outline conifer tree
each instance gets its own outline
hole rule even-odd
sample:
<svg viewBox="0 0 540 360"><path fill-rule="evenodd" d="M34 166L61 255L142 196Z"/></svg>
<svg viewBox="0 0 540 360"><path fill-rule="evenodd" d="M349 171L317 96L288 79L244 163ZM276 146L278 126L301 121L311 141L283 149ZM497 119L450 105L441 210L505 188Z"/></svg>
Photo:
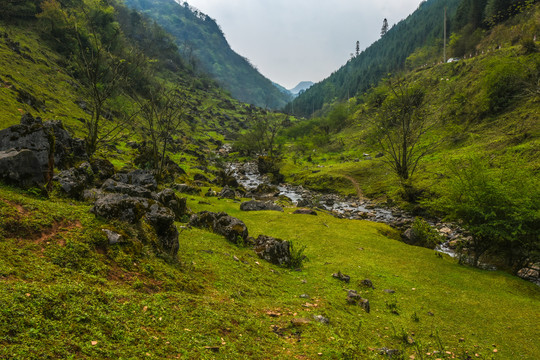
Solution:
<svg viewBox="0 0 540 360"><path fill-rule="evenodd" d="M360 43L358 40L356 43L356 55L357 57L360 53Z"/></svg>
<svg viewBox="0 0 540 360"><path fill-rule="evenodd" d="M387 19L385 18L383 21L383 25L381 31L381 37L384 36L387 32L389 27Z"/></svg>

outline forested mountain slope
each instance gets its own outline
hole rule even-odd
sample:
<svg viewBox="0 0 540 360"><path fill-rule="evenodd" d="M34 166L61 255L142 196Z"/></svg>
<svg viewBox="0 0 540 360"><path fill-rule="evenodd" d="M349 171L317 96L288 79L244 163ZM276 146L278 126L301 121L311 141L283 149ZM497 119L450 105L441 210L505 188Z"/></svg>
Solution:
<svg viewBox="0 0 540 360"><path fill-rule="evenodd" d="M127 5L139 10L152 18L171 34L173 35L180 50L189 61L191 67L195 69L199 68L213 75L218 82L238 100L266 108L277 109L282 108L290 99L290 95L282 92L268 79L258 72L248 60L232 50L219 26L215 20L193 8L186 3L179 4L173 0L125 0Z"/></svg>
<svg viewBox="0 0 540 360"><path fill-rule="evenodd" d="M454 15L460 0L428 0L421 3L416 11L408 17L389 29L385 35L357 56L350 60L342 67L326 79L314 85L294 100L294 105L288 105L286 109L290 113L294 108L294 115L308 116L334 100L343 100L356 94L364 92L388 74L404 69L406 58L419 47L433 42L440 51L442 61L442 42L437 42L437 38L442 40L444 23L444 8L446 8L449 19ZM452 27L449 22L449 32Z"/></svg>

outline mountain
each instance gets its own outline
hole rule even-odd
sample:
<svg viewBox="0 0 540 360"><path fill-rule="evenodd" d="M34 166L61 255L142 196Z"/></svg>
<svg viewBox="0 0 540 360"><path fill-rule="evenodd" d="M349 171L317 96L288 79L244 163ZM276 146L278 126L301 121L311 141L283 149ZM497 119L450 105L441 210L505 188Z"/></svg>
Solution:
<svg viewBox="0 0 540 360"><path fill-rule="evenodd" d="M358 93L362 93L377 83L389 73L399 72L405 68L405 62L408 56L418 48L429 43L436 42L436 47L440 50L442 61L442 43L437 42L437 38L442 38L443 30L443 12L446 7L449 19L454 14L459 4L459 0L428 0L421 3L415 12L394 26L382 37L357 56L350 60L338 70L333 73L326 79L316 84L294 100L294 105L290 104L284 109L290 113L294 108L294 114L308 116L336 99L343 100Z"/></svg>
<svg viewBox="0 0 540 360"><path fill-rule="evenodd" d="M297 95L302 91L304 91L308 89L312 86L314 85L314 83L310 81L303 81L301 82L293 88L289 90L293 95Z"/></svg>
<svg viewBox="0 0 540 360"><path fill-rule="evenodd" d="M289 90L277 83L273 82L273 85L281 92L287 96L288 96L291 101L293 99L293 95Z"/></svg>
<svg viewBox="0 0 540 360"><path fill-rule="evenodd" d="M281 92L246 59L232 50L219 26L214 19L194 8L185 2L180 4L172 0L125 0L126 5L140 11L153 19L173 36L178 47L193 69L208 72L226 89L237 99L261 107L275 109L283 108L291 99L287 94Z"/></svg>

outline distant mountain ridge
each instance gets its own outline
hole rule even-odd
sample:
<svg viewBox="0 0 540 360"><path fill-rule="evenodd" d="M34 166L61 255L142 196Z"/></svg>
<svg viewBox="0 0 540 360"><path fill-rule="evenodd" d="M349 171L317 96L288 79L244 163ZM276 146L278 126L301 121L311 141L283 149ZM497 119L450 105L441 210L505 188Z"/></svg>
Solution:
<svg viewBox="0 0 540 360"><path fill-rule="evenodd" d="M290 95L282 92L268 79L258 72L256 68L245 58L233 51L229 45L221 29L214 19L191 6L186 2L170 0L125 0L126 5L140 11L156 21L162 27L173 36L183 55L191 66L196 70L200 68L211 75L238 100L261 107L273 109L283 108L291 99Z"/></svg>
<svg viewBox="0 0 540 360"><path fill-rule="evenodd" d="M301 91L304 91L308 89L315 84L311 81L301 81L300 83L293 88L288 91L294 95L298 95Z"/></svg>

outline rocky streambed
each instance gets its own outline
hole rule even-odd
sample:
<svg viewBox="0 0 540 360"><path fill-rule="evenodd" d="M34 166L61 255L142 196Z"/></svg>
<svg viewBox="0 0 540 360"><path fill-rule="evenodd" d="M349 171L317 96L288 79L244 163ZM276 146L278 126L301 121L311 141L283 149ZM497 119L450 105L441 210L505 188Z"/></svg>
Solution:
<svg viewBox="0 0 540 360"><path fill-rule="evenodd" d="M227 167L228 172L247 190L246 196L262 199L271 200L281 199L290 202L299 207L307 207L330 213L339 218L355 220L367 220L387 224L403 232L403 241L413 244L414 240L408 231L414 221L414 216L400 209L385 207L366 199L360 199L353 196L345 197L334 194L325 194L307 189L301 186L283 183L276 186L271 184L268 176L259 174L257 163L230 163ZM457 255L455 249L459 241L467 240L465 231L455 224L432 220L426 220L445 240L436 250L454 257Z"/></svg>

